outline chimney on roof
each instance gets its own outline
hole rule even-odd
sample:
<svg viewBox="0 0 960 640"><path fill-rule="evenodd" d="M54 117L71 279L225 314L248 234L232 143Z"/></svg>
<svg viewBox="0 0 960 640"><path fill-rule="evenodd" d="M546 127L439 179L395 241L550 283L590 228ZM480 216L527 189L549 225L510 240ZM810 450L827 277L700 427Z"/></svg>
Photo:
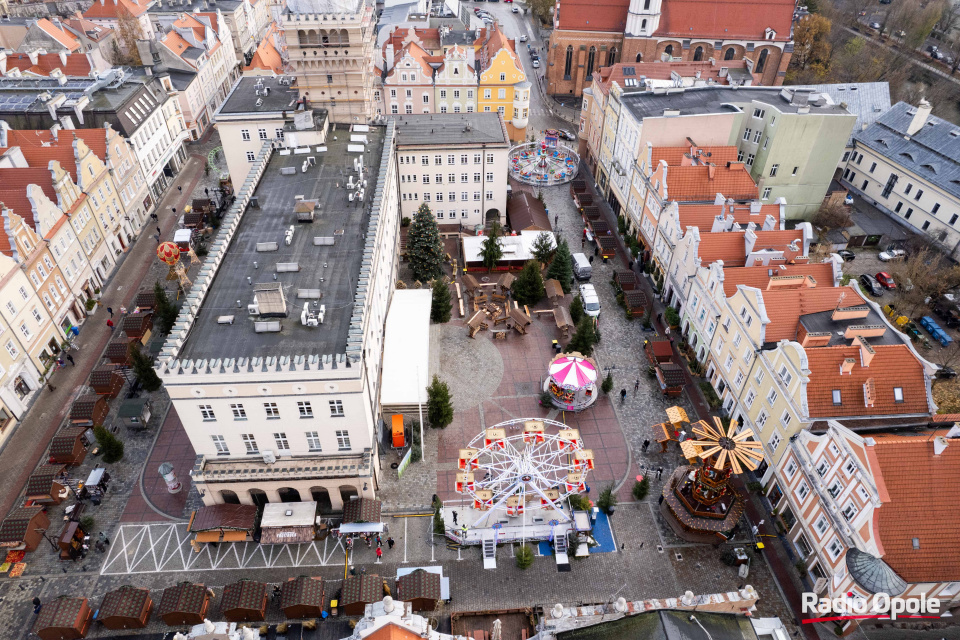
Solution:
<svg viewBox="0 0 960 640"><path fill-rule="evenodd" d="M59 51L59 56L61 63L61 65L66 66L68 57L67 53L63 51L61 51L60 53Z"/></svg>
<svg viewBox="0 0 960 640"><path fill-rule="evenodd" d="M51 136L54 141L58 141L58 133L61 128L60 123L55 123L50 127Z"/></svg>
<svg viewBox="0 0 960 640"><path fill-rule="evenodd" d="M934 455L939 456L946 450L949 445L948 441L943 435L935 437L933 441L934 447Z"/></svg>
<svg viewBox="0 0 960 640"><path fill-rule="evenodd" d="M0 50L0 74L6 74L7 66L7 54L6 50Z"/></svg>
<svg viewBox="0 0 960 640"><path fill-rule="evenodd" d="M866 341L861 335L857 335L853 341L853 345L859 347L860 351L861 365L865 368L869 368L870 364L875 356L875 351Z"/></svg>
<svg viewBox="0 0 960 640"><path fill-rule="evenodd" d="M753 251L757 238L756 234L749 226L744 235L745 249L745 257L750 255Z"/></svg>
<svg viewBox="0 0 960 640"><path fill-rule="evenodd" d="M755 215L759 214L761 210L761 202L758 200L753 200L749 203L750 209L750 214Z"/></svg>
<svg viewBox="0 0 960 640"><path fill-rule="evenodd" d="M32 65L37 65L38 61L39 53L37 49L34 49L27 52L29 58Z"/></svg>
<svg viewBox="0 0 960 640"><path fill-rule="evenodd" d="M840 366L840 375L851 375L856 362L854 358L845 358Z"/></svg>
<svg viewBox="0 0 960 640"><path fill-rule="evenodd" d="M922 99L919 104L907 130L907 135L911 136L921 130L926 123L932 111L932 106L926 99Z"/></svg>
<svg viewBox="0 0 960 640"><path fill-rule="evenodd" d="M765 218L762 229L764 231L771 231L776 230L776 220L773 216L768 214Z"/></svg>
<svg viewBox="0 0 960 640"><path fill-rule="evenodd" d="M866 380L863 385L865 408L872 408L874 405L876 395L874 378L871 377Z"/></svg>
<svg viewBox="0 0 960 640"><path fill-rule="evenodd" d="M711 230L712 233L722 232L725 231L725 219L723 213L722 213L715 216Z"/></svg>
<svg viewBox="0 0 960 640"><path fill-rule="evenodd" d="M712 181L715 177L716 167L716 165L712 163L708 163L707 165L708 169L708 179Z"/></svg>

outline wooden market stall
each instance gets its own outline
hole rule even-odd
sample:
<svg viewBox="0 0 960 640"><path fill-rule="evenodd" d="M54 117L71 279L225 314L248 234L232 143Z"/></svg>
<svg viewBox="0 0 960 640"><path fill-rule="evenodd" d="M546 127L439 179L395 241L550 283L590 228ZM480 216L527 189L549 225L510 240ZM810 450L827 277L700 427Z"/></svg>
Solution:
<svg viewBox="0 0 960 640"><path fill-rule="evenodd" d="M260 526L260 541L261 545L311 542L315 539L318 503L314 501L308 502L286 502L268 503L264 505Z"/></svg>
<svg viewBox="0 0 960 640"><path fill-rule="evenodd" d="M669 339L665 337L657 337L644 340L644 349L649 361L653 364L672 361L673 355L673 346Z"/></svg>
<svg viewBox="0 0 960 640"><path fill-rule="evenodd" d="M402 601L411 603L413 611L433 611L441 599L441 574L429 572L423 569L418 569L410 573L402 576L398 580L397 598Z"/></svg>
<svg viewBox="0 0 960 640"><path fill-rule="evenodd" d="M151 287L138 293L135 299L134 306L135 310L145 311L146 310L153 310L156 306L156 296L153 288Z"/></svg>
<svg viewBox="0 0 960 640"><path fill-rule="evenodd" d="M83 528L78 520L84 505L78 504L71 515L72 519L64 522L62 529L57 540L57 544L60 551L59 556L61 560L75 560L83 554L83 546L85 542L85 537L89 534Z"/></svg>
<svg viewBox="0 0 960 640"><path fill-rule="evenodd" d="M178 626L202 624L207 614L212 593L202 584L185 581L163 590L158 609L158 615L169 626Z"/></svg>
<svg viewBox="0 0 960 640"><path fill-rule="evenodd" d="M125 380L120 370L113 366L101 366L91 372L89 385L95 393L110 399L116 398L122 390Z"/></svg>
<svg viewBox="0 0 960 640"><path fill-rule="evenodd" d="M145 345L149 340L152 334L153 320L153 314L149 313L140 313L138 314L129 314L123 317L119 323L119 327L126 335L130 342L139 342Z"/></svg>
<svg viewBox="0 0 960 640"><path fill-rule="evenodd" d="M630 291L640 288L640 282L636 273L628 269L616 269L614 272L614 284L622 291Z"/></svg>
<svg viewBox="0 0 960 640"><path fill-rule="evenodd" d="M251 622L264 620L268 597L266 584L248 579L243 579L224 587L221 605L222 615L228 622Z"/></svg>
<svg viewBox="0 0 960 640"><path fill-rule="evenodd" d="M97 620L101 622L105 628L113 630L126 629L142 629L146 627L153 606L153 602L148 589L124 585L117 589L109 592L104 596L97 614Z"/></svg>
<svg viewBox="0 0 960 640"><path fill-rule="evenodd" d="M188 526L188 532L196 534L195 543L241 542L252 541L257 518L258 508L254 505L219 504L200 508L192 513Z"/></svg>
<svg viewBox="0 0 960 640"><path fill-rule="evenodd" d="M554 316L557 327L561 332L564 338L567 338L576 328L571 316L567 307L559 306L554 309Z"/></svg>
<svg viewBox="0 0 960 640"><path fill-rule="evenodd" d="M37 504L48 505L58 505L69 496L69 490L65 485L63 475L66 465L57 463L47 463L36 468L29 478L25 490L25 498Z"/></svg>
<svg viewBox="0 0 960 640"><path fill-rule="evenodd" d="M656 376L663 394L667 396L677 396L681 394L685 384L685 380L682 367L676 363L670 362L664 362L656 364Z"/></svg>
<svg viewBox="0 0 960 640"><path fill-rule="evenodd" d="M127 365L131 364L129 340L128 342L124 333L120 332L114 336L110 343L109 342L103 356L108 362L119 365Z"/></svg>
<svg viewBox="0 0 960 640"><path fill-rule="evenodd" d="M109 405L106 399L102 396L88 393L77 398L73 403L71 407L69 418L71 424L90 427L90 426L103 425L106 418L109 413Z"/></svg>
<svg viewBox="0 0 960 640"><path fill-rule="evenodd" d="M368 523L372 522L376 523L381 522L381 518L382 504L380 500L370 498L358 497L353 497L343 505L343 523Z"/></svg>
<svg viewBox="0 0 960 640"><path fill-rule="evenodd" d="M641 289L623 290L624 302L625 306L631 313L634 318L642 316L646 313L648 302L645 294Z"/></svg>
<svg viewBox="0 0 960 640"><path fill-rule="evenodd" d="M593 206L588 206L583 208L582 215L585 224L589 224L589 222L596 220L601 219L602 215L600 211L599 207Z"/></svg>
<svg viewBox="0 0 960 640"><path fill-rule="evenodd" d="M510 318L513 322L513 328L522 335L527 334L527 329L531 324L531 319L522 310L514 308L515 309L510 309Z"/></svg>
<svg viewBox="0 0 960 640"><path fill-rule="evenodd" d="M131 398L123 401L118 411L117 418L117 423L122 426L135 431L146 429L152 414L150 398Z"/></svg>
<svg viewBox="0 0 960 640"><path fill-rule="evenodd" d="M338 605L343 614L349 616L358 616L363 615L367 604L382 600L384 595L383 580L380 576L369 574L350 575L344 579Z"/></svg>
<svg viewBox="0 0 960 640"><path fill-rule="evenodd" d="M544 284L547 297L552 306L556 307L563 302L564 294L560 281L553 279L547 279Z"/></svg>
<svg viewBox="0 0 960 640"><path fill-rule="evenodd" d="M84 435L87 429L83 427L68 426L63 428L52 438L49 451L48 462L73 466L77 466L83 462L87 453Z"/></svg>
<svg viewBox="0 0 960 640"><path fill-rule="evenodd" d="M44 603L33 626L33 632L43 640L77 640L86 636L92 620L93 613L86 598L71 597L64 595L51 601Z"/></svg>
<svg viewBox="0 0 960 640"><path fill-rule="evenodd" d="M26 551L31 552L35 550L43 538L44 534L50 523L43 507L39 506L20 507L10 512L0 523L0 548L12 549L21 548Z"/></svg>
<svg viewBox="0 0 960 640"><path fill-rule="evenodd" d="M281 586L281 601L280 605L287 619L319 618L323 612L325 595L324 582L321 577L301 576L290 579Z"/></svg>
<svg viewBox="0 0 960 640"><path fill-rule="evenodd" d="M611 236L595 236L595 241L599 248L600 256L604 259L610 259L616 256L617 248L617 241L615 237Z"/></svg>
<svg viewBox="0 0 960 640"><path fill-rule="evenodd" d="M516 280L516 276L509 272L505 272L498 278L497 285L500 291L501 295L508 295L511 291L512 284Z"/></svg>

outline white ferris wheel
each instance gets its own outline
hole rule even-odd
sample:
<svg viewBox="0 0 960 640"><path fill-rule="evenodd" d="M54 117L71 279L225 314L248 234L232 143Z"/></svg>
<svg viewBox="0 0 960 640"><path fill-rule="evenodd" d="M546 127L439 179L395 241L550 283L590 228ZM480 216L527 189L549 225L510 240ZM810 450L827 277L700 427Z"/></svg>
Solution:
<svg viewBox="0 0 960 640"><path fill-rule="evenodd" d="M483 513L473 526L483 526L492 513L504 509L508 516L520 516L532 510L552 510L551 518L561 521L572 520L561 508L566 499L585 490L587 474L594 468L593 451L584 448L578 431L554 420L527 418L506 421L487 429L474 438L466 448L460 450L456 486L456 491L473 499L473 508Z"/></svg>

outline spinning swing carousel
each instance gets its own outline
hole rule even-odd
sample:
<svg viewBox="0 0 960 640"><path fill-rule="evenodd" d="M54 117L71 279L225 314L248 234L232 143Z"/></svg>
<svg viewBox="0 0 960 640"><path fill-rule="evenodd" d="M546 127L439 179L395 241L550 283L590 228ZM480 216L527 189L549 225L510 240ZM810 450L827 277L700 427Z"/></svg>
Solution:
<svg viewBox="0 0 960 640"><path fill-rule="evenodd" d="M689 541L719 543L729 539L745 508L744 500L729 483L732 477L743 473L745 469L754 471L763 459L762 444L753 439L753 430L748 428L737 433L737 424L733 423L725 430L719 419L715 417L713 426L702 420L691 425L694 438L685 440L679 444L688 464L677 468L666 482L662 492L661 511L676 534Z"/></svg>
<svg viewBox="0 0 960 640"><path fill-rule="evenodd" d="M541 186L551 186L567 183L575 178L579 167L579 156L573 149L562 144L557 130L548 129L541 140L517 145L509 150L509 168L511 177L523 183Z"/></svg>

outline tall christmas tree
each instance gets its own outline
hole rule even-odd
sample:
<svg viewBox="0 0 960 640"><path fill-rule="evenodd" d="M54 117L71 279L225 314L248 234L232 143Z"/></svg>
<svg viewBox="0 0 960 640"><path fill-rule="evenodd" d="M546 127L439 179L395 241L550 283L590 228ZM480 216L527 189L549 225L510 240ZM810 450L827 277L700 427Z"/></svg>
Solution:
<svg viewBox="0 0 960 640"><path fill-rule="evenodd" d="M430 209L426 204L422 204L414 215L408 234L408 257L414 278L423 282L442 276L442 264L444 256L443 246L439 233L436 221Z"/></svg>
<svg viewBox="0 0 960 640"><path fill-rule="evenodd" d="M573 277L572 264L572 256L566 240L561 238L558 243L554 256L546 275L548 279L555 279L559 281L565 294L571 291Z"/></svg>
<svg viewBox="0 0 960 640"><path fill-rule="evenodd" d="M540 270L540 264L535 260L531 260L526 263L524 267L513 283L511 289L514 299L521 304L528 305L533 305L540 301L545 295L545 288L543 279Z"/></svg>
<svg viewBox="0 0 960 640"><path fill-rule="evenodd" d="M448 322L451 318L451 296L448 284L441 278L436 278L434 282L432 290L431 319L434 323L443 323Z"/></svg>

